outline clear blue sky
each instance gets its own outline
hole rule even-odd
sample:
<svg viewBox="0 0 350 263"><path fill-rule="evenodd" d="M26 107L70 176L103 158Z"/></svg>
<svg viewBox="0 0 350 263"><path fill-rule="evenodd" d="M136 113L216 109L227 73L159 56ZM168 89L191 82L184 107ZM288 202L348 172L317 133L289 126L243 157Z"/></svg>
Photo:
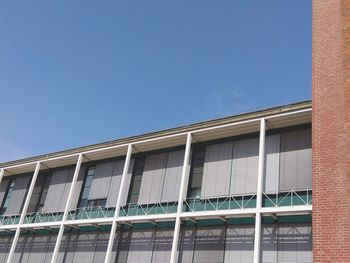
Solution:
<svg viewBox="0 0 350 263"><path fill-rule="evenodd" d="M1 97L0 152L0 162L81 146L196 122L304 100L311 99L311 0L239 0L235 1L191 0L167 1L163 0L85 1L8 1L0 3L0 93Z"/></svg>

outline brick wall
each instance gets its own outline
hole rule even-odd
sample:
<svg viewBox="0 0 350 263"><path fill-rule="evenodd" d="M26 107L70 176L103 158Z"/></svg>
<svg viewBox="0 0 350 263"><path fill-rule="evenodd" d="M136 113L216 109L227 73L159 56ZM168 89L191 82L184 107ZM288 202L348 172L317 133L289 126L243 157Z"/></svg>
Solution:
<svg viewBox="0 0 350 263"><path fill-rule="evenodd" d="M350 0L313 0L313 7L313 118L313 250L314 262L350 262L350 172L350 60Z"/></svg>

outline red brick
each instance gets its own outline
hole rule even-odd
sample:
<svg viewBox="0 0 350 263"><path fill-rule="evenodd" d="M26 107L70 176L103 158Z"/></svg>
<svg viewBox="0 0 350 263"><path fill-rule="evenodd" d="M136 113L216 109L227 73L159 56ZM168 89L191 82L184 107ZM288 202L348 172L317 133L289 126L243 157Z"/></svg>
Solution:
<svg viewBox="0 0 350 263"><path fill-rule="evenodd" d="M350 0L313 0L313 70L312 74L313 86L313 224L313 248L314 262L350 262L350 135L350 29Z"/></svg>

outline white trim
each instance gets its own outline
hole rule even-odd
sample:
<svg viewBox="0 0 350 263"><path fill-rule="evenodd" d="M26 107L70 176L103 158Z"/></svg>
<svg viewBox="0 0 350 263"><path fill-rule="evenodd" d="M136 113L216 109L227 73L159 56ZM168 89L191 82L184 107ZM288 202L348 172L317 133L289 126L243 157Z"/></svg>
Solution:
<svg viewBox="0 0 350 263"><path fill-rule="evenodd" d="M287 116L293 114L308 112L312 111L312 108L309 108L305 109L296 111L283 113L269 116L264 117L265 120L269 120L274 118Z"/></svg>
<svg viewBox="0 0 350 263"><path fill-rule="evenodd" d="M20 219L18 225L16 229L16 232L13 239L10 251L9 251L7 259L7 263L11 263L16 247L19 236L21 231L20 227L23 223L30 201L32 195L38 174L40 170L40 162L38 162L37 161L35 170L33 175L32 178L29 189L26 196L24 205L21 214Z"/></svg>
<svg viewBox="0 0 350 263"><path fill-rule="evenodd" d="M261 236L261 218L262 196L262 189L264 174L265 152L265 139L266 123L264 118L262 118L260 123L260 127L259 150L259 155L258 170L257 193L256 211L255 222L255 228L254 251L254 263L259 263L260 259Z"/></svg>
<svg viewBox="0 0 350 263"><path fill-rule="evenodd" d="M5 172L5 169L0 169L0 184L2 180Z"/></svg>
<svg viewBox="0 0 350 263"><path fill-rule="evenodd" d="M34 164L39 161L45 166L45 162L57 160L65 158L75 157L81 154L85 155L102 151L114 149L123 147L127 147L130 143L131 144L135 145L143 143L166 139L185 135L189 133L195 135L195 133L224 128L243 124L253 122L257 122L262 118L255 118L253 119L236 122L205 128L174 134L162 136L154 138L137 141L118 145L103 147L102 148L79 152L71 154L54 157L43 159L36 161L9 166L1 168L6 170L21 167L25 167ZM264 117L267 121L273 118L286 116L300 113L312 111L312 108L300 110L277 114L269 116Z"/></svg>
<svg viewBox="0 0 350 263"><path fill-rule="evenodd" d="M187 171L189 164L188 166L190 155L191 146L192 140L192 134L188 132L187 136L185 152L182 171L180 188L178 201L178 205L176 218L174 232L173 237L171 254L170 261L171 263L175 263L176 261L177 249L179 236L180 232L181 222L180 216L182 212L183 205L184 199L184 195L187 189L184 189L186 184L186 179L188 182L189 178L187 177L188 171Z"/></svg>
<svg viewBox="0 0 350 263"><path fill-rule="evenodd" d="M63 236L65 223L67 218L68 212L70 208L71 203L71 199L75 186L79 173L83 157L84 156L80 153L77 161L75 170L71 184L68 196L67 201L62 219L58 235L56 241L54 250L52 255L51 262L51 263L55 263L57 258L60 247L61 241Z"/></svg>
<svg viewBox="0 0 350 263"><path fill-rule="evenodd" d="M176 212L169 214L157 214L151 215L129 216L125 216L114 219L113 217L88 219L74 220L68 220L64 222L64 225L78 225L101 224L112 224L114 220L118 223L123 223L125 222L134 223L152 221L163 221L168 220L174 221L177 216ZM244 209L218 210L209 211L187 212L180 213L180 219L192 218L203 219L209 219L221 216L228 217L251 217L256 215L256 208L246 208ZM263 215L275 214L280 215L287 215L310 214L312 211L312 205L296 205L294 206L268 207L261 208L260 213ZM56 222L49 222L37 223L23 224L19 227L22 229L28 229L41 227L46 228L55 228L60 227L62 223L60 220ZM11 230L15 230L18 225L4 225L0 227L0 231Z"/></svg>
<svg viewBox="0 0 350 263"><path fill-rule="evenodd" d="M119 191L115 208L114 219L112 223L109 239L107 248L104 263L109 263L115 237L115 233L117 228L117 224L116 220L118 219L119 215L121 200L122 199L124 194L124 189L126 188L125 181L126 183L126 178L128 174L129 166L131 158L131 156L133 148L132 144L129 144L123 170L123 172L121 180L120 187Z"/></svg>

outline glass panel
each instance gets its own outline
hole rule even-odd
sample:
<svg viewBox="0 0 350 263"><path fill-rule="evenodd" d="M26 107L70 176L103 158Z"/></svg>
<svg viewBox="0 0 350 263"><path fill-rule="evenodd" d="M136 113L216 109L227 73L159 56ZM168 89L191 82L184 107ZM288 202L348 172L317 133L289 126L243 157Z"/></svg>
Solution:
<svg viewBox="0 0 350 263"><path fill-rule="evenodd" d="M205 154L205 147L201 147L196 149L195 149L193 154L191 170L190 178L189 191L188 196L191 197L199 197L200 195L202 183L203 172L204 168Z"/></svg>
<svg viewBox="0 0 350 263"><path fill-rule="evenodd" d="M141 185L141 180L136 180L138 181L134 181L133 189L136 189L134 190L140 189ZM137 192L139 192L138 190Z"/></svg>
<svg viewBox="0 0 350 263"><path fill-rule="evenodd" d="M106 203L106 199L98 199L94 200L89 200L89 207L104 207Z"/></svg>
<svg viewBox="0 0 350 263"><path fill-rule="evenodd" d="M138 200L139 193L141 185L143 171L144 169L145 159L143 156L142 158L136 159L135 162L134 171L132 176L132 180L130 189L129 203L136 203Z"/></svg>
<svg viewBox="0 0 350 263"><path fill-rule="evenodd" d="M95 167L91 167L89 168L84 180L83 187L78 207L80 208L85 207L89 205L88 199L91 188L94 175L95 171Z"/></svg>
<svg viewBox="0 0 350 263"><path fill-rule="evenodd" d="M137 203L139 194L137 193L138 194L134 194L132 193L130 197L130 199L129 203Z"/></svg>
<svg viewBox="0 0 350 263"><path fill-rule="evenodd" d="M12 194L15 184L15 180L11 180L8 187L6 195L4 199L4 200L0 213L4 213L6 210L8 206L8 204L11 198Z"/></svg>

